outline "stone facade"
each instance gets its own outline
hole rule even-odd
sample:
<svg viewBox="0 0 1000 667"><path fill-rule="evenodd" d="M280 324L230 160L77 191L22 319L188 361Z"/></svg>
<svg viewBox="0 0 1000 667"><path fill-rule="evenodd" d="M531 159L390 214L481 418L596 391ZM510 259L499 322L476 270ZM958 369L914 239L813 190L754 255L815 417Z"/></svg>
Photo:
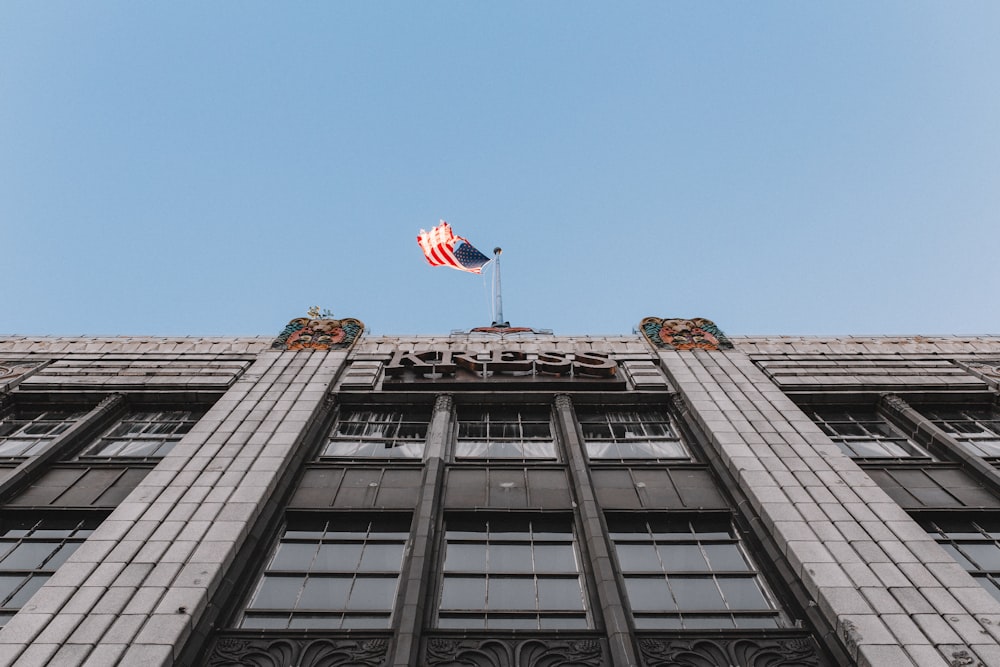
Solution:
<svg viewBox="0 0 1000 667"><path fill-rule="evenodd" d="M272 338L0 338L0 665L455 665L513 667L569 665L1000 665L1000 436L989 439L997 408L1000 337L726 337L703 319L694 345L677 344L680 320L654 320L661 345L647 337L477 333L432 337L358 336L348 344L275 346Z"/></svg>

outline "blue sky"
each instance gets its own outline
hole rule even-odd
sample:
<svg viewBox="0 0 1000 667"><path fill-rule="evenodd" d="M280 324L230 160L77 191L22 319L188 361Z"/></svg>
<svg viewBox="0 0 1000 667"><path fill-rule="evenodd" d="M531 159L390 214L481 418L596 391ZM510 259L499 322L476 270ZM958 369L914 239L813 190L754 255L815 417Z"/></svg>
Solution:
<svg viewBox="0 0 1000 667"><path fill-rule="evenodd" d="M1000 38L1000 4L994 2L722 3L440 2L436 3L48 2L0 2L0 249L3 259L0 334L274 334L313 304L363 320L374 334L445 333L490 322L489 286L483 278L425 264L414 237L443 218L481 250L503 245L504 314L512 324L554 329L557 334L628 333L644 316L712 318L729 334L875 334L1000 333Z"/></svg>

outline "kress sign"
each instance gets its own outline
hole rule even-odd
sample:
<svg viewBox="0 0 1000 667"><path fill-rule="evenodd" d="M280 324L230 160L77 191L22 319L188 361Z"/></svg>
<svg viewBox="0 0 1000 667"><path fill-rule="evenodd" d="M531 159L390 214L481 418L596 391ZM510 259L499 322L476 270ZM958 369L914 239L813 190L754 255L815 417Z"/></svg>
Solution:
<svg viewBox="0 0 1000 667"><path fill-rule="evenodd" d="M450 379L467 381L477 379L518 379L523 380L533 378L553 380L596 379L614 379L619 365L606 354L591 352L549 352L529 353L517 350L497 350L474 352L446 350L409 351L397 350L385 367L387 379L428 380Z"/></svg>

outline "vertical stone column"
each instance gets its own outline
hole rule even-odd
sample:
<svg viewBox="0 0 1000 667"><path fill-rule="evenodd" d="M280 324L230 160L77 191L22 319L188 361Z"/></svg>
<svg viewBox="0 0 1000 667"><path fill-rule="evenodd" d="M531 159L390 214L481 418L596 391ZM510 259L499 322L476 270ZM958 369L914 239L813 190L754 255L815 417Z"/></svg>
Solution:
<svg viewBox="0 0 1000 667"><path fill-rule="evenodd" d="M437 518L440 507L445 467L444 462L451 426L454 399L449 395L439 395L436 400L428 429L424 457L425 466L421 496L411 530L410 556L401 583L401 588L395 613L396 638L386 665L397 667L406 667L419 664L420 636L428 614L426 604L429 594L429 589L436 581L433 570L434 545L437 538Z"/></svg>
<svg viewBox="0 0 1000 667"><path fill-rule="evenodd" d="M606 522L593 490L582 443L576 428L571 399L568 395L557 395L555 401L556 418L564 439L569 471L572 479L584 534L580 536L589 553L602 617L605 625L613 665L622 666L639 665L628 622L628 614L623 603L605 534Z"/></svg>
<svg viewBox="0 0 1000 667"><path fill-rule="evenodd" d="M295 453L303 446L304 432L323 408L324 399L348 351L264 351L248 370L0 632L0 665L171 665L179 655L266 504L270 502Z"/></svg>
<svg viewBox="0 0 1000 667"><path fill-rule="evenodd" d="M901 509L741 352L659 351L662 367L689 407L689 413L709 439L708 443L737 482L836 635L835 641L860 665L891 665L1000 664L1000 604L988 593Z"/></svg>

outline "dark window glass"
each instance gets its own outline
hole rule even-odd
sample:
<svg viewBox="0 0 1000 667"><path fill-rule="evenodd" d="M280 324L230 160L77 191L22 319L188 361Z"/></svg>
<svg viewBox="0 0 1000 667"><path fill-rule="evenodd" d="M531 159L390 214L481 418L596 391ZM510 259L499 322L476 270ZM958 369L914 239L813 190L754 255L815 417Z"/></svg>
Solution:
<svg viewBox="0 0 1000 667"><path fill-rule="evenodd" d="M437 622L438 628L491 629L583 629L591 627L587 611L582 574L569 520L550 517L535 519L522 517L482 518L456 517L446 521L444 562Z"/></svg>
<svg viewBox="0 0 1000 667"><path fill-rule="evenodd" d="M418 411L385 409L381 410L342 410L330 433L321 457L400 458L422 458L430 414Z"/></svg>
<svg viewBox="0 0 1000 667"><path fill-rule="evenodd" d="M883 417L873 410L853 410L849 411L814 411L809 414L820 427L848 456L859 459L912 458L930 459L929 454L889 424Z"/></svg>
<svg viewBox="0 0 1000 667"><path fill-rule="evenodd" d="M780 619L778 610L764 590L763 582L739 542L728 520L718 517L666 518L611 517L609 522L618 560L625 582L627 597L638 629L712 629L766 627L778 627ZM762 614L769 620L760 621Z"/></svg>
<svg viewBox="0 0 1000 667"><path fill-rule="evenodd" d="M922 519L921 524L938 543L989 592L1000 601L1000 534L998 534L998 519L993 517L984 517L973 519Z"/></svg>
<svg viewBox="0 0 1000 667"><path fill-rule="evenodd" d="M666 413L660 410L639 408L630 410L601 408L603 409L578 411L578 416L589 457L594 460L615 460L619 461L649 459L654 460L689 459L690 455L672 426Z"/></svg>
<svg viewBox="0 0 1000 667"><path fill-rule="evenodd" d="M101 521L97 519L46 519L6 520L0 523L0 624L16 612L69 557Z"/></svg>
<svg viewBox="0 0 1000 667"><path fill-rule="evenodd" d="M551 430L548 410L538 409L509 410L505 409L479 410L468 408L459 408L458 436L455 452L456 458L505 459L557 459L556 449Z"/></svg>
<svg viewBox="0 0 1000 667"><path fill-rule="evenodd" d="M290 520L243 614L238 627L249 629L309 628L314 629L389 628L407 537L405 519L386 515L369 520L352 517L331 520L310 518Z"/></svg>

